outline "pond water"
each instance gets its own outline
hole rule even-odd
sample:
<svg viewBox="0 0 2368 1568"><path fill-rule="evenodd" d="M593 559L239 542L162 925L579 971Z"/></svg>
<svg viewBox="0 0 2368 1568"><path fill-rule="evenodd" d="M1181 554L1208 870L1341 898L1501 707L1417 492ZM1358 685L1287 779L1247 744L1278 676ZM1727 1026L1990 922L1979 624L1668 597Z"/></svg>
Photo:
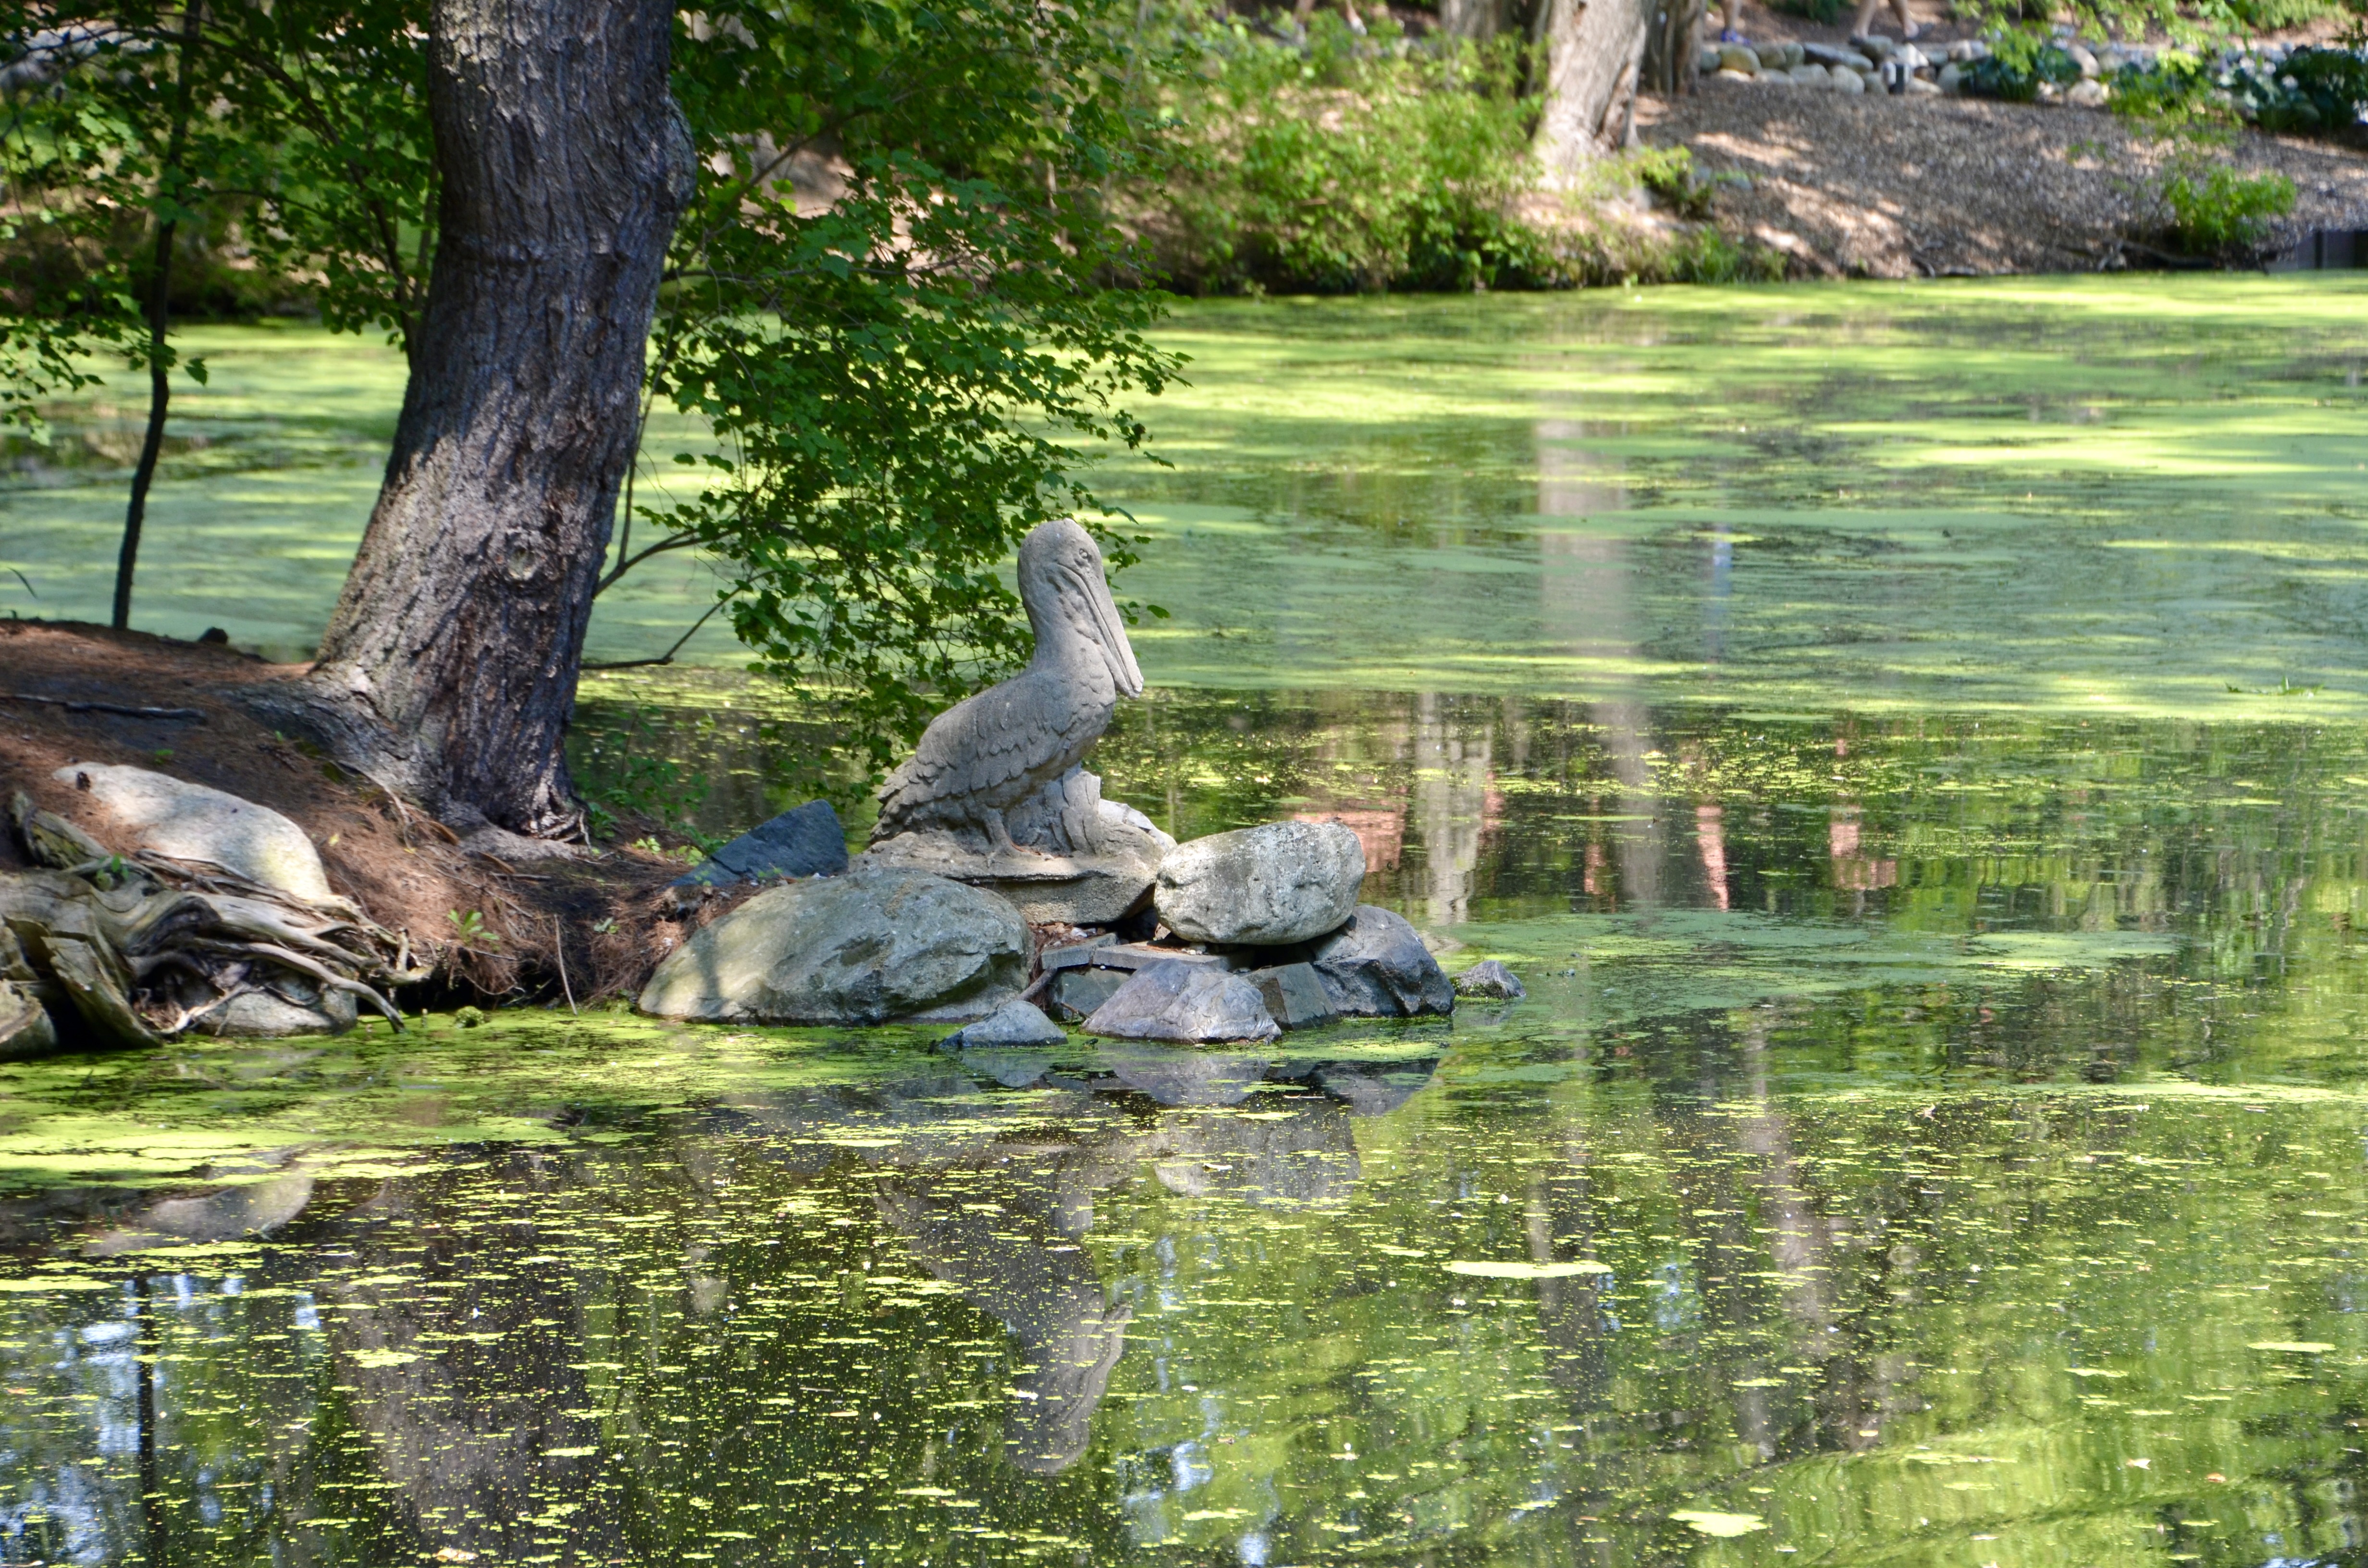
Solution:
<svg viewBox="0 0 2368 1568"><path fill-rule="evenodd" d="M1112 472L1148 540L1127 590L1174 612L1137 639L1156 689L1102 743L1105 787L1183 835L1300 813L1348 821L1368 849L1367 895L1421 925L1451 967L1503 957L1531 996L1435 1023L1334 1026L1250 1053L1104 1047L958 1055L915 1031L704 1030L534 1008L277 1046L227 1041L0 1067L0 1562L1998 1564L2368 1563L2368 684L2362 676L2358 285L2182 279L1192 307L1174 325L1198 382L1156 424L1174 467ZM577 760L603 789L661 789L717 832L778 809L810 727L795 707L719 668L610 676L586 690ZM72 562L12 554L25 517L71 540L75 483L0 500L0 554L48 591ZM302 526L328 565L269 612L299 644L335 591L336 533ZM225 439L210 475L224 539L241 528ZM654 597L617 643L678 624Z"/></svg>

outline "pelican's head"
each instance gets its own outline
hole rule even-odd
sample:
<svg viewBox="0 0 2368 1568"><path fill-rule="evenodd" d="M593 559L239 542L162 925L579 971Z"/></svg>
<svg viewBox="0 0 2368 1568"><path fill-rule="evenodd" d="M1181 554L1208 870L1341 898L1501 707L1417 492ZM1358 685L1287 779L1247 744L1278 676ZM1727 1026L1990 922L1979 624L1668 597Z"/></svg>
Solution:
<svg viewBox="0 0 2368 1568"><path fill-rule="evenodd" d="M1056 518L1039 525L1022 540L1018 560L1019 587L1042 646L1049 615L1096 644L1107 664L1117 691L1129 698L1141 696L1144 683L1105 578L1102 557L1090 534L1073 519Z"/></svg>

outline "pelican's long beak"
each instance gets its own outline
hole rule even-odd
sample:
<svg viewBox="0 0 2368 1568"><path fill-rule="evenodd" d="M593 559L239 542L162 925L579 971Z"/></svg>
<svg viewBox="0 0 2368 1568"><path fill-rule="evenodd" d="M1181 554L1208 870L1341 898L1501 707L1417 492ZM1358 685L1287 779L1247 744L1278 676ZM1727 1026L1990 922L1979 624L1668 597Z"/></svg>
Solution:
<svg viewBox="0 0 2368 1568"><path fill-rule="evenodd" d="M1145 685L1125 632L1124 624L1105 581L1099 572L1088 574L1080 574L1078 585L1116 687L1121 695L1133 699L1141 695Z"/></svg>

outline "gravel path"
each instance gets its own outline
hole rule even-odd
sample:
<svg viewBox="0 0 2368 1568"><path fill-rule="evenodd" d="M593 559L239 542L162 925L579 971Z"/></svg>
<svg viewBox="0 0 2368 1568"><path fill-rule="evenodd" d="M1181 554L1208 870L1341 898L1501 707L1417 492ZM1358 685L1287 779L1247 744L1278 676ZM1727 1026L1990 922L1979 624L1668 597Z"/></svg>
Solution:
<svg viewBox="0 0 2368 1568"><path fill-rule="evenodd" d="M2158 165L2162 150L2130 136L2123 120L2107 113L1959 98L1858 97L1810 88L1711 81L1675 101L1640 100L1638 133L1648 145L1690 145L1700 168L1745 173L1750 187L1722 191L1713 209L1724 231L1785 251L1800 274L1902 277L2107 269L2153 259L2121 244L2152 227L2146 177ZM2299 198L2274 249L2312 228L2368 229L2368 158L2318 142L2247 134L2234 150L2234 161L2248 171L2277 169L2294 180Z"/></svg>

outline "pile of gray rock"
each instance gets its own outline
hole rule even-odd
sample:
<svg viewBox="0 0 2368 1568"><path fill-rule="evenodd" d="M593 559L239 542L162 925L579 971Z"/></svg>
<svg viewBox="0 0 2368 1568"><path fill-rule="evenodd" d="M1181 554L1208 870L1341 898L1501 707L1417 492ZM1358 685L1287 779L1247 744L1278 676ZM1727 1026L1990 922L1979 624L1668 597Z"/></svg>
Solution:
<svg viewBox="0 0 2368 1568"><path fill-rule="evenodd" d="M1698 62L1703 73L1722 79L1839 91L1848 94L1939 95L1940 66L1913 43L1896 44L1885 39L1869 39L1861 48L1795 42L1749 44L1731 41L1702 51Z"/></svg>
<svg viewBox="0 0 2368 1568"><path fill-rule="evenodd" d="M1975 39L1949 43L1939 59L1916 44L1876 36L1855 40L1849 46L1793 42L1751 44L1730 41L1703 49L1697 59L1700 71L1717 79L1774 85L1818 88L1853 95L1915 97L1953 96L1964 91L1968 67L1990 56L1990 46ZM2080 80L2063 87L2045 82L2037 87L2037 101L2093 108L2102 108L2112 97L2106 79L2128 63L2149 68L2153 52L2134 47L2110 46L2100 54L2074 40L2061 44L2080 72Z"/></svg>
<svg viewBox="0 0 2368 1568"><path fill-rule="evenodd" d="M662 962L639 1000L644 1012L679 1018L803 1024L966 1023L951 1043L971 1048L1030 1046L1066 1038L1058 1017L1102 1038L1180 1042L1260 1041L1343 1017L1451 1014L1458 993L1412 926L1395 913L1359 903L1365 857L1354 832L1337 823L1283 822L1177 844L1143 867L1124 898L1099 883L1088 892L1099 920L1041 920L1079 910L1025 909L1006 892L1016 874L1002 859L930 871L867 852L842 875L807 878L768 889L695 934ZM1497 999L1520 995L1520 983L1497 965L1483 965L1472 994ZM1118 927L1149 928L1149 939L1127 940Z"/></svg>

